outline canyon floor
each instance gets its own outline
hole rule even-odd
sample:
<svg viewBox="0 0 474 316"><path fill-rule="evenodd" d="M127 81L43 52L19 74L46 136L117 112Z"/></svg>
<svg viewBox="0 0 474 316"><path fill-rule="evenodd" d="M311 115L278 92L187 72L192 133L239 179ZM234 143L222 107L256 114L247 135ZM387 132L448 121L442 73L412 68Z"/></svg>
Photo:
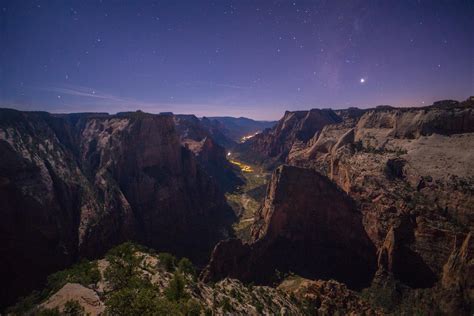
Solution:
<svg viewBox="0 0 474 316"><path fill-rule="evenodd" d="M226 193L226 197L228 202L238 217L237 222L233 224L235 235L239 238L245 241L250 241L250 231L254 221L254 217L264 198L268 181L271 175L268 171L265 171L263 167L244 163L233 157L229 157L229 161L239 169L244 180L244 184L236 188L231 192Z"/></svg>

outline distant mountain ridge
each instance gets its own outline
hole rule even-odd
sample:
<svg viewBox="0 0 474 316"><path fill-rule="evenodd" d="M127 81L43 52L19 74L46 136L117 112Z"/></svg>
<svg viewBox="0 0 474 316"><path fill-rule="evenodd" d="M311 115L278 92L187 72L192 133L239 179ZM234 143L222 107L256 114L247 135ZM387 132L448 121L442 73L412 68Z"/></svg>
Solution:
<svg viewBox="0 0 474 316"><path fill-rule="evenodd" d="M224 134L231 139L236 142L240 142L244 136L252 135L258 132L261 132L268 128L272 128L278 121L259 121L243 117L238 118L225 116L223 117L204 117L203 120L208 119L212 121L216 121L222 124L225 128L223 131Z"/></svg>

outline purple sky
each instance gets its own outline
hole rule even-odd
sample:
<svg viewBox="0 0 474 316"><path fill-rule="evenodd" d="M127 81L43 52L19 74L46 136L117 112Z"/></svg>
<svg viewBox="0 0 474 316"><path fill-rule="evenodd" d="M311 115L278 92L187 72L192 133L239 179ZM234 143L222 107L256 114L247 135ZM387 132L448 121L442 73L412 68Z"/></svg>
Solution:
<svg viewBox="0 0 474 316"><path fill-rule="evenodd" d="M474 1L394 1L252 1L248 0L220 1L134 1L0 0L0 107L57 112L103 111L112 113L140 109L149 112L168 111L210 116L243 116L259 119L279 119L286 110L317 108L371 107L381 104L400 106L426 105L440 99L465 99L474 92Z"/></svg>

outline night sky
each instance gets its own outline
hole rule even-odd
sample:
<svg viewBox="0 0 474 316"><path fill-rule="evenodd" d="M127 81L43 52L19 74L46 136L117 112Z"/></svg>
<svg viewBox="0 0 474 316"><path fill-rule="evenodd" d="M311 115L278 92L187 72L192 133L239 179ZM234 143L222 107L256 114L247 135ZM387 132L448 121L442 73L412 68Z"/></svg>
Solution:
<svg viewBox="0 0 474 316"><path fill-rule="evenodd" d="M171 111L177 113L193 113L199 116L244 116L259 119L279 119L286 110L318 108L372 107L381 104L400 106L419 106L449 98L462 100L474 94L474 1L401 1L397 0L365 1L199 1L105 1L58 1L0 0L0 107L57 112L103 111L112 113L140 109L147 112Z"/></svg>

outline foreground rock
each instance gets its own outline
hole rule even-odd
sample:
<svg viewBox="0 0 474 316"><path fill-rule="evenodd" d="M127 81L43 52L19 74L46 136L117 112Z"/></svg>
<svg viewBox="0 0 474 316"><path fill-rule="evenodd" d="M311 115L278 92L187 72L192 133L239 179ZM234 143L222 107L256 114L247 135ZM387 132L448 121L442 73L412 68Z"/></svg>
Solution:
<svg viewBox="0 0 474 316"><path fill-rule="evenodd" d="M101 315L105 310L105 305L100 299L98 295L95 291L80 284L72 283L67 283L57 292L52 295L47 301L39 305L39 309L55 309L57 308L60 312L64 312L64 308L68 301L73 301L77 302L80 306L84 308L85 313L91 316Z"/></svg>
<svg viewBox="0 0 474 316"><path fill-rule="evenodd" d="M170 255L150 253L130 244L124 244L111 251L105 258L91 264L91 269L80 269L81 274L75 274L74 269L61 272L62 278L83 280L97 268L100 274L93 284L67 283L57 291L52 293L36 302L34 296L27 299L8 311L12 315L34 315L39 312L49 312L57 308L61 313L68 305L77 304L84 308L84 312L96 315L195 315L201 314L224 315L303 315L306 311L305 306L301 300L280 289L266 286L247 286L235 279L225 279L215 284L206 284L195 280L191 266L180 263L176 266L176 259Z"/></svg>
<svg viewBox="0 0 474 316"><path fill-rule="evenodd" d="M315 315L334 315L338 314L343 315L385 315L382 311L374 308L367 302L354 292L348 289L344 284L331 280L327 281L317 280L314 281L297 277L289 277L278 286L278 289L290 294L302 301L307 302L308 306L307 308L309 313Z"/></svg>

